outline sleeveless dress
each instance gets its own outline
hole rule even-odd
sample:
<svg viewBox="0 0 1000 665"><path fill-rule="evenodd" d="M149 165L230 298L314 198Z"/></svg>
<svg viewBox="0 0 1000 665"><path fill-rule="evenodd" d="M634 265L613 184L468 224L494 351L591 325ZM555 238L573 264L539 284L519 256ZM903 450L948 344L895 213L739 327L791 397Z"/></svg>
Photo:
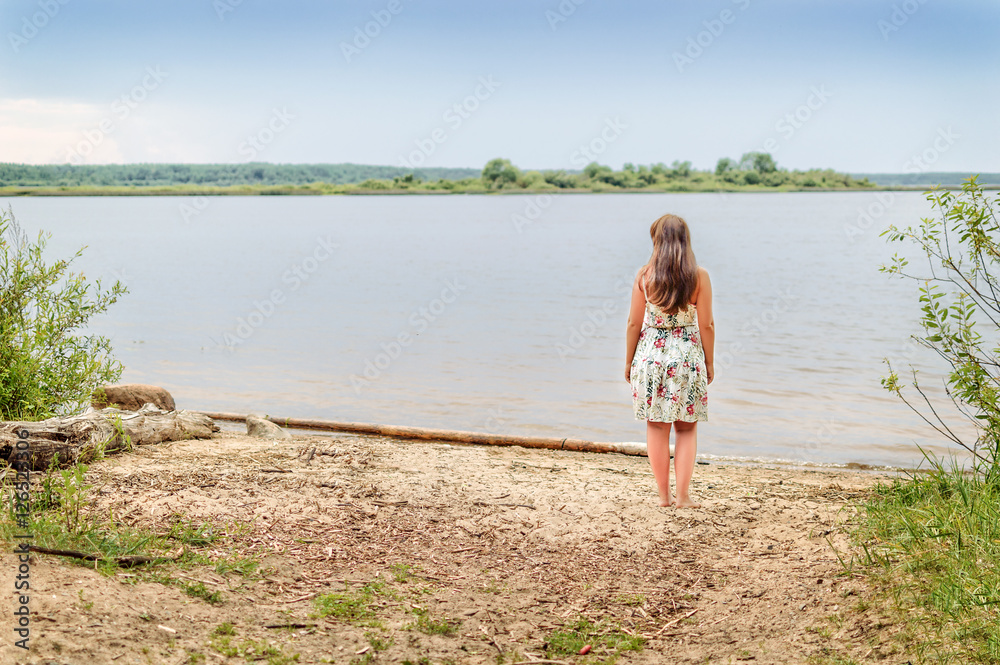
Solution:
<svg viewBox="0 0 1000 665"><path fill-rule="evenodd" d="M630 380L633 390L634 413L637 419L661 422L688 422L707 421L708 385L704 353L700 338L696 309L693 304L675 314L668 314L658 306L647 301L642 328L630 371Z"/></svg>

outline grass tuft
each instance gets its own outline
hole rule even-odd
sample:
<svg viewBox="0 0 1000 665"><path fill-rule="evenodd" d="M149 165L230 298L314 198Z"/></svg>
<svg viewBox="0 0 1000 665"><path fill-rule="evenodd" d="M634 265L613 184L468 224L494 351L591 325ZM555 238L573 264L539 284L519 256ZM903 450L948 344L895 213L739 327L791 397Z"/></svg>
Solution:
<svg viewBox="0 0 1000 665"><path fill-rule="evenodd" d="M969 663L1000 663L1000 485L952 466L948 469L937 463L929 474L918 474L879 485L863 508L854 536L858 554L849 565L866 573L895 609L906 628L900 634L916 640L928 658L938 662Z"/></svg>
<svg viewBox="0 0 1000 665"><path fill-rule="evenodd" d="M644 647L646 640L641 637L628 635L616 627L604 621L595 624L587 619L581 618L574 623L549 634L545 644L546 658L557 659L561 657L577 655L584 646L591 645L594 659L603 659L599 662L613 663L621 653L632 651L639 651Z"/></svg>

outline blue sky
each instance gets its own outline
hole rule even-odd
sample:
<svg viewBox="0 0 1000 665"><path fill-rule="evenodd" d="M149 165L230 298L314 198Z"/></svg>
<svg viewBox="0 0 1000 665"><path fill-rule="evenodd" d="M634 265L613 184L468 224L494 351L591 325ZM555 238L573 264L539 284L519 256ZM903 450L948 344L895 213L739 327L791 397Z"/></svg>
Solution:
<svg viewBox="0 0 1000 665"><path fill-rule="evenodd" d="M523 168L573 168L589 156L609 165L690 160L699 168L713 167L718 158L768 148L786 168L830 167L853 172L923 170L1000 171L1000 81L1000 4L992 0L710 0L706 1L492 0L483 1L407 0L332 2L285 0L178 0L135 2L92 0L10 0L0 5L0 161L38 163L197 162L357 163L479 167L492 157L506 156Z"/></svg>

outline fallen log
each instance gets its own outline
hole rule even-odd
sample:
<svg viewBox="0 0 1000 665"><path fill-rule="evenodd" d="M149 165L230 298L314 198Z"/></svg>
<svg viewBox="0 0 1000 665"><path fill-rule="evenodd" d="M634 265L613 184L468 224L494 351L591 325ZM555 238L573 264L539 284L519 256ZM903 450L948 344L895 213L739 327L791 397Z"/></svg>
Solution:
<svg viewBox="0 0 1000 665"><path fill-rule="evenodd" d="M152 557L137 555L132 555L113 558L105 558L97 555L80 552L72 550L66 550L49 548L32 545L28 546L29 551L42 554L67 557L94 562L102 562L113 561L118 567L132 567L152 563L172 562L176 561L179 557Z"/></svg>
<svg viewBox="0 0 1000 665"><path fill-rule="evenodd" d="M595 442L568 438L517 436L461 431L349 422L293 418L278 418L267 416L267 420L287 428L346 432L368 434L397 438L505 446L515 446L586 452L613 453L646 456L645 444L625 442ZM247 415L228 413L206 412L203 414L215 420L245 422Z"/></svg>
<svg viewBox="0 0 1000 665"><path fill-rule="evenodd" d="M137 411L125 411L113 408L97 409L90 408L82 414L53 418L36 422L0 421L0 458L11 463L19 440L26 440L30 451L31 470L43 470L49 467L53 457L58 455L59 467L88 461L99 455L131 449L136 446L196 438L208 438L219 429L211 418L201 413L184 410L164 411L151 404L147 404Z"/></svg>

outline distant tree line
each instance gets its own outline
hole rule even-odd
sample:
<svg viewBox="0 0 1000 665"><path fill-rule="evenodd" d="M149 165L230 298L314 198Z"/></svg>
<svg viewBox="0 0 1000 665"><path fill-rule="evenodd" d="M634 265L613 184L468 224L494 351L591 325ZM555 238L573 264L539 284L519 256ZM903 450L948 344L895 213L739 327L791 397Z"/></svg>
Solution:
<svg viewBox="0 0 1000 665"><path fill-rule="evenodd" d="M101 187L130 186L141 187L187 185L211 186L268 185L298 185L323 182L337 185L357 183L370 179L389 179L409 175L422 180L457 179L478 176L479 170L463 168L435 168L409 169L400 167L348 164L320 164L312 165L256 163L234 164L149 164L95 165L31 165L0 163L0 186L59 187Z"/></svg>
<svg viewBox="0 0 1000 665"><path fill-rule="evenodd" d="M469 193L499 191L702 191L856 189L875 187L871 181L828 169L788 170L780 168L770 153L750 151L738 159L720 158L714 170L696 170L689 161L645 165L625 164L619 171L593 161L581 171L557 170L521 170L508 159L498 158L489 161L482 170L463 168L417 168L347 164L306 165L257 163L235 164L24 165L0 163L0 187L21 188L20 194L41 193L113 194L153 192L167 194L203 193L218 194L322 194L443 191Z"/></svg>
<svg viewBox="0 0 1000 665"><path fill-rule="evenodd" d="M828 189L863 188L875 186L866 178L860 179L828 169L824 170L790 171L779 168L772 155L762 152L751 152L743 155L738 161L728 158L719 159L714 171L700 171L693 168L690 161L675 161L669 166L663 163L644 165L624 164L620 172L595 162L586 166L580 174L561 170L533 171L523 172L506 159L498 158L487 163L481 174L482 184L488 189L585 189L599 191L610 189L654 189L666 191L700 191L717 189L760 188Z"/></svg>

